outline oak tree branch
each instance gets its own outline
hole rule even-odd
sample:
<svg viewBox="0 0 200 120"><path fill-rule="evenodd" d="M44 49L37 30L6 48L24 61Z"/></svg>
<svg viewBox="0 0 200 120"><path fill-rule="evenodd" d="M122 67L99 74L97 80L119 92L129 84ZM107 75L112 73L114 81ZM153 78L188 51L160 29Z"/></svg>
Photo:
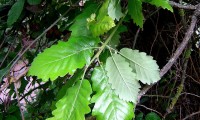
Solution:
<svg viewBox="0 0 200 120"><path fill-rule="evenodd" d="M194 32L194 29L197 23L197 17L200 16L200 4L198 4L197 7L197 9L195 10L193 15L191 19L191 23L188 29L187 28L187 32L186 32L184 37L183 40L179 46L176 50L174 54L165 66L161 69L160 73L160 77L162 77L170 70L172 66L177 60L182 53L184 49L185 49L188 43ZM157 84L155 83L151 85L149 85L145 86L141 91L139 94L138 99L142 98L140 97L142 96L155 84Z"/></svg>

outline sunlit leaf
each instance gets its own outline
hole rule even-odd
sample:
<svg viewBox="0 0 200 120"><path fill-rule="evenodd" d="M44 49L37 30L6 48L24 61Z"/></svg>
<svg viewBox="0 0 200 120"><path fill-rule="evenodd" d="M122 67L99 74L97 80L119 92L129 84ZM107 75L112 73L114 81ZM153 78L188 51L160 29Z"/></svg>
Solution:
<svg viewBox="0 0 200 120"><path fill-rule="evenodd" d="M96 44L98 43L99 39L95 39L92 37L78 36L80 37L74 37L70 38L68 42L61 42L61 40L58 44L46 49L45 50L44 52L39 54L34 60L29 70L29 75L33 75L36 76L44 81L47 81L50 77L50 80L54 80L59 76L63 76L67 74L67 73L72 74L74 73L77 68L81 68L86 64L88 64L93 54L93 50Z"/></svg>
<svg viewBox="0 0 200 120"><path fill-rule="evenodd" d="M128 62L129 62L131 67L136 74L136 79L141 81L142 83L147 84L145 83L150 84L156 82L159 80L160 80L159 70L159 66L157 64L155 60L154 61L152 56L145 55L147 54L143 52L139 52L138 50L134 50L126 48L123 48L120 52L124 58L126 58Z"/></svg>
<svg viewBox="0 0 200 120"><path fill-rule="evenodd" d="M87 19L88 23L88 28L92 33L94 37L99 36L103 34L108 31L115 26L115 24L114 20L110 17L109 17L107 12L108 10L107 11L108 7L108 0L106 0L103 4L99 11L99 13L97 17L96 18L96 14L91 14L91 16Z"/></svg>
<svg viewBox="0 0 200 120"><path fill-rule="evenodd" d="M137 97L139 90L140 86L137 80L136 79L136 75L133 71L131 67L130 67L128 62L121 56L117 54L114 54L114 55L108 58L106 62L106 68L107 74L109 78L109 82L116 93L122 99L127 101L131 101L134 103L136 103L137 99Z"/></svg>
<svg viewBox="0 0 200 120"><path fill-rule="evenodd" d="M99 11L97 18L97 20L101 20L103 18L108 15L108 10L109 0L105 0L102 5Z"/></svg>
<svg viewBox="0 0 200 120"><path fill-rule="evenodd" d="M96 22L92 22L89 24L89 28L91 32L92 32L94 36L98 36L103 34L108 31L115 26L115 24L113 20L113 19L108 16L104 16L101 20L99 20Z"/></svg>
<svg viewBox="0 0 200 120"><path fill-rule="evenodd" d="M90 95L92 92L92 90L90 84L88 80L81 80L76 83L75 86L72 87L67 90L67 94L56 103L56 107L58 107L52 112L53 116L53 117L46 119L49 120L84 120L85 118L85 114L89 113L90 111L90 107L87 105L89 105Z"/></svg>
<svg viewBox="0 0 200 120"><path fill-rule="evenodd" d="M50 77L50 80L54 80L60 76L61 77L67 74L67 73L72 74L74 73L77 68L82 68L84 65L89 63L92 55L93 55L93 50L96 46L99 41L99 38L93 37L91 33L87 28L87 23L86 18L90 15L91 11L96 5L91 5L85 9L81 14L76 17L75 22L70 28L70 30L72 30L71 36L68 41L69 42L62 42L60 41L57 45L53 45L52 47L45 49L43 53L39 54L34 60L31 66L29 71L29 75L33 75L36 76L44 81L47 81Z"/></svg>
<svg viewBox="0 0 200 120"><path fill-rule="evenodd" d="M98 120L130 120L134 117L134 113L133 111L134 107L133 104L130 103L122 100L115 94L114 90L112 90L111 86L108 82L108 79L106 75L106 71L103 68L99 67L94 69L91 80L92 80L92 86L93 90L97 93L93 96L92 101L94 103L95 103L92 113L96 118Z"/></svg>

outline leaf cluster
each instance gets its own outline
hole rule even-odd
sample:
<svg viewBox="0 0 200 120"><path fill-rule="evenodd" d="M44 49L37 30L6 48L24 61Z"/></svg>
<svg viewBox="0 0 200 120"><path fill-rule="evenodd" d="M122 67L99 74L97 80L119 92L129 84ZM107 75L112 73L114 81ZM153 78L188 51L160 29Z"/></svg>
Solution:
<svg viewBox="0 0 200 120"><path fill-rule="evenodd" d="M134 112L137 102L141 84L147 84L149 85L160 80L159 68L155 60L150 56L143 52L129 48L118 49L117 47L120 43L120 33L126 32L127 28L123 24L128 13L135 24L142 28L144 23L144 17L142 13L142 3L148 3L152 5L173 11L167 0L153 0L149 1L145 0L128 0L127 6L121 6L121 0L105 0L101 2L95 1L89 1L84 4L84 7L78 6L75 10L69 7L73 6L72 4L79 1L73 1L65 2L58 0L62 3L57 3L53 0L45 5L45 1L41 0L19 0L13 3L8 12L8 17L6 23L8 27L15 29L16 24L25 22L29 26L29 30L21 30L21 37L26 39L27 41L35 39L39 35L50 25L62 14L69 9L72 9L70 13L65 14L66 16L53 27L47 31L45 37L32 48L34 48L27 57L32 62L28 73L29 76L36 76L38 80L48 84L49 80L52 84L40 91L44 98L30 104L27 110L27 118L31 118L31 115L35 115L39 118L50 120L84 120L86 115L90 116L94 116L99 120L109 120L113 119L120 120L126 120L133 119L135 116ZM1 79L8 71L7 66L0 70ZM39 107L36 114L32 114L34 111L32 106ZM52 116L48 115L52 110ZM46 112L42 117L39 115ZM27 11L28 17L24 15ZM48 98L49 93L52 97ZM102 56L105 60L101 60ZM106 51L109 54L105 55ZM42 110L41 108L47 108Z"/></svg>

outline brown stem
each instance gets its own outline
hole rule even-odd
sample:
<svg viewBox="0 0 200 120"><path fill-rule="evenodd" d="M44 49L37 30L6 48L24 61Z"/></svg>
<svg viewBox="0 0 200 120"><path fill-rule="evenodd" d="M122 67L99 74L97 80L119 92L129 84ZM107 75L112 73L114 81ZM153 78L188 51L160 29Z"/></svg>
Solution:
<svg viewBox="0 0 200 120"><path fill-rule="evenodd" d="M197 9L195 10L191 20L191 23L188 29L187 28L187 32L186 32L184 37L183 40L179 46L176 50L173 56L172 57L165 66L161 69L160 73L160 77L162 77L170 70L172 66L177 60L182 53L183 51L186 47L189 41L192 36L193 32L194 34L194 29L197 23L197 18L200 14L200 4L198 4L197 7ZM154 84L145 86L141 91L139 94L139 97L138 97L140 100L141 96L142 96L155 84L156 84L155 82Z"/></svg>
<svg viewBox="0 0 200 120"><path fill-rule="evenodd" d="M29 44L29 47L28 45L24 51L22 51L22 53L18 55L16 59L14 57L15 60L12 65L10 69L12 69L12 68L24 54L25 52L26 54L26 51L30 49L31 46L35 43L44 35L46 35L44 34L48 31L60 21L72 8L71 6L65 13L61 16L53 23L46 29L34 40Z"/></svg>
<svg viewBox="0 0 200 120"><path fill-rule="evenodd" d="M195 115L200 114L200 111L196 112L195 112L189 115L182 119L183 120L185 120Z"/></svg>
<svg viewBox="0 0 200 120"><path fill-rule="evenodd" d="M184 5L177 3L173 1L169 1L170 5L173 7L181 8L182 9L195 10L197 9L197 6L192 5L188 4L189 5Z"/></svg>

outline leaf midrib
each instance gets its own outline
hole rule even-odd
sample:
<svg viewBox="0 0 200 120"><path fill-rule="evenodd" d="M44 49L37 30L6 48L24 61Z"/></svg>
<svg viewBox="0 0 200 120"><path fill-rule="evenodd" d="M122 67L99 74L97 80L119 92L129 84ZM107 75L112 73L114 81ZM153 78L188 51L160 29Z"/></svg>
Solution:
<svg viewBox="0 0 200 120"><path fill-rule="evenodd" d="M121 72L120 72L115 60L114 61L114 57L111 55L115 65L116 65L117 69L119 72L121 77L122 77L125 84L131 93L131 91L129 87L122 76ZM126 62L126 61L125 60L125 62Z"/></svg>
<svg viewBox="0 0 200 120"><path fill-rule="evenodd" d="M50 61L52 62L47 62L47 63L40 65L42 66L46 66L44 65L50 64L55 62L60 61L67 58L79 53L93 48L94 47L90 47L90 48L83 49L79 51L78 51L75 53L70 54L66 56L56 60Z"/></svg>
<svg viewBox="0 0 200 120"><path fill-rule="evenodd" d="M149 71L150 70L158 70L160 69L155 69L147 68L141 65L135 61L131 59L125 55L120 52L119 51L120 55L121 55L125 58L137 65L143 68L144 69Z"/></svg>
<svg viewBox="0 0 200 120"><path fill-rule="evenodd" d="M70 118L74 109L72 108L76 108L73 106L75 106L78 96L79 93L82 85L83 80L82 79L78 88L78 91L76 92L77 94L76 93L75 98L69 113L67 120L70 120Z"/></svg>

